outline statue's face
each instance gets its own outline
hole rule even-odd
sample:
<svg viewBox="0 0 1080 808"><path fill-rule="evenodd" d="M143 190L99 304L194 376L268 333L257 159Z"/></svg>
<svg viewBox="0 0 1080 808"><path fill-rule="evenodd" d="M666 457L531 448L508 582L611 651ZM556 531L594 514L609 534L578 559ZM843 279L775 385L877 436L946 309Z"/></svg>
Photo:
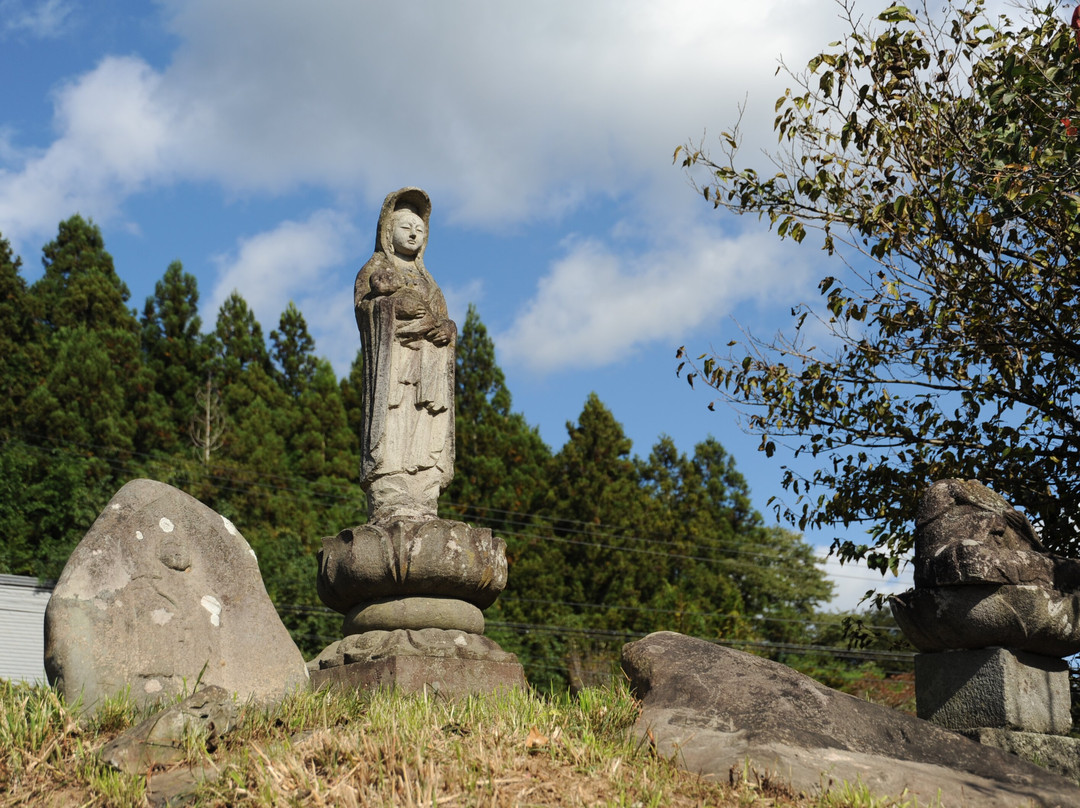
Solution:
<svg viewBox="0 0 1080 808"><path fill-rule="evenodd" d="M392 243L395 254L410 257L415 256L425 244L426 232L422 218L414 212L407 210L402 210L393 215Z"/></svg>

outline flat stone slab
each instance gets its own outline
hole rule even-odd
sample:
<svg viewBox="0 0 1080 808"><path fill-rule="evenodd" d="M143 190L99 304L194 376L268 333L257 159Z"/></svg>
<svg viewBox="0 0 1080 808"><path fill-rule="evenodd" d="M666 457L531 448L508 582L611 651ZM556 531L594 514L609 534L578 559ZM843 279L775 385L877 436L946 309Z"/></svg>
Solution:
<svg viewBox="0 0 1080 808"><path fill-rule="evenodd" d="M421 692L426 690L453 698L476 694L527 688L522 666L516 662L417 656L411 655L386 658L311 671L312 688L337 687L360 689L396 689L403 692Z"/></svg>
<svg viewBox="0 0 1080 808"><path fill-rule="evenodd" d="M956 651L917 655L915 659L917 713L919 717L953 730L961 731L984 727L1066 736L1072 727L1068 664L1062 659L996 648Z"/></svg>
<svg viewBox="0 0 1080 808"><path fill-rule="evenodd" d="M1020 805L1080 806L1080 789L1073 783L1005 752L979 744L921 719L835 691L778 663L671 632L660 632L623 647L623 668L643 706L635 731L643 739L652 738L660 755L671 756L686 769L727 782L732 767L741 772L747 762L759 772L767 772L807 794L818 794L832 781L860 782L876 795L918 799L919 805L974 806L981 808L1015 808Z"/></svg>

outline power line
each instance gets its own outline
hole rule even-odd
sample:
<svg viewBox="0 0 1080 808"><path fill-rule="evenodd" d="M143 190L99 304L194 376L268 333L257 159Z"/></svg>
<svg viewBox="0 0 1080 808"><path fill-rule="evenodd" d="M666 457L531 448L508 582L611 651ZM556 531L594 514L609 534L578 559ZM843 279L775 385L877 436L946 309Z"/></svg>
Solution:
<svg viewBox="0 0 1080 808"><path fill-rule="evenodd" d="M733 645L790 651L828 653L835 656L869 659L880 659L909 662L915 657L914 652L890 651L874 649L848 649L832 646L760 640L718 637L720 638L698 638L720 645ZM646 633L620 630L595 629L537 624L494 621L488 621L487 625L493 628L504 628L524 633L534 631L546 633L568 634L626 640L641 639Z"/></svg>
<svg viewBox="0 0 1080 808"><path fill-rule="evenodd" d="M525 517L529 521L505 520L499 523L521 527L534 527L536 520L546 523L551 529L563 534L584 535L600 538L616 539L669 546L673 540L662 538L644 537L617 531L613 526L602 523L591 523L554 516L547 516L495 509L484 508L448 502L447 505L475 511L496 511L509 515ZM788 561L789 557L779 554L763 553L731 546L718 540L705 537L695 537L693 544L712 547L721 552L748 556L760 559L775 561ZM497 521L478 512L473 518L491 523ZM532 534L511 532L510 535L527 536ZM566 524L582 525L580 528L565 527ZM601 544L597 546L609 547L613 545ZM611 528L607 530L596 530L599 528ZM642 549L635 552L647 552Z"/></svg>
<svg viewBox="0 0 1080 808"><path fill-rule="evenodd" d="M710 613L698 612L686 612L682 610L569 601L528 598L503 593L498 602L519 602L543 605L568 606L582 608L664 614L676 614L688 617L733 617L750 622L770 622L814 627L825 626L835 622L827 619L801 618L787 618L764 615L748 615L717 612ZM324 606L312 606L285 604L275 607L280 611L305 614L317 614L338 617L339 613ZM901 630L896 626L866 626L869 630L878 633L888 633L897 634ZM491 625L496 625L494 621L486 621Z"/></svg>
<svg viewBox="0 0 1080 808"><path fill-rule="evenodd" d="M121 457L96 454L86 457L69 447L94 450L102 450L135 458L143 458L147 463L164 465L171 468L175 466L176 458L170 455L142 452L101 444L66 440L60 441L52 437L20 431L20 435L47 441L50 445L8 438L5 443L14 442L26 447L40 451L59 451L70 455L99 460L115 468L136 472L141 471ZM340 484L343 493L337 494L312 491L308 488L299 488L292 485L271 485L263 480L276 480L292 484L301 483L307 486L318 486L326 484L293 475L276 475L261 469L257 475L258 479L243 481L241 487L230 489L240 492L249 492L254 489L263 489L285 493L302 494L326 501L348 501L354 498L347 489L354 487L358 489L360 484L347 482ZM241 482L235 474L212 473L226 471L226 467L219 465L208 467L198 463L207 479L231 482ZM242 469L255 477L256 471L246 468Z"/></svg>
<svg viewBox="0 0 1080 808"><path fill-rule="evenodd" d="M527 538L597 547L618 552L632 552L664 557L680 560L696 560L715 563L720 560L698 556L688 556L638 548L627 548L595 542L581 542L560 537L525 533L510 533L509 535ZM555 605L569 605L581 608L612 609L631 611L679 614L680 610L660 610L649 607L638 607L587 603L549 602ZM115 469L130 470L130 466L124 461L117 458L98 457ZM771 620L778 621L786 619L759 615L745 615L743 619L756 620ZM702 616L706 617L723 616L718 613L687 613L687 616ZM297 493L306 493L317 498L327 498L320 494L313 494L309 492L301 492L295 489L284 489ZM232 490L251 491L251 485L242 485ZM45 451L44 447L20 443L40 451ZM814 621L798 621L805 625L810 625ZM60 446L57 450L70 452L70 450ZM86 446L94 447L94 443Z"/></svg>
<svg viewBox="0 0 1080 808"><path fill-rule="evenodd" d="M504 536L529 540L536 539L577 546L585 546L617 552L641 554L678 560L716 564L723 563L723 559L654 550L578 540L547 534L502 531ZM333 496L309 490L267 484L256 481L244 481L232 476L226 476L207 473L209 479L217 481L219 489L241 493L249 493L255 489L260 489L305 495L315 499L345 501L352 498L344 496ZM135 473L141 471L123 460L98 455L94 457L114 469ZM724 552L774 560L784 560L782 556L762 554L736 548L716 548ZM166 460L144 453L131 452L132 455L146 457L149 461L166 464ZM637 537L621 537L657 544L666 544L666 540ZM93 444L68 443L68 445L82 446L86 448L112 448ZM47 447L18 441L23 445L40 450L47 450ZM868 580L861 577L834 574L829 577ZM570 533L580 535L594 535L586 531L571 530ZM58 444L54 450L76 454ZM284 479L299 480L312 485L317 484L303 478L279 478ZM618 534L600 532L595 535L619 537Z"/></svg>
<svg viewBox="0 0 1080 808"><path fill-rule="evenodd" d="M510 537L528 539L536 539L564 544L608 550L615 552L632 553L679 560L694 561L711 564L725 564L725 559L712 557L698 556L640 548L622 546L605 543L571 539L560 536L547 534L525 533L510 531L501 531L502 537ZM862 581L873 580L858 576L852 576L841 574L829 574L822 572L828 577L845 578ZM749 555L755 555L751 552L734 550L732 552L745 552Z"/></svg>
<svg viewBox="0 0 1080 808"><path fill-rule="evenodd" d="M544 605L562 605L583 608L667 614L676 614L687 617L737 617L744 620L758 622L772 622L812 626L818 626L835 622L825 619L803 618L787 618L764 615L755 615L735 614L724 612L695 612L676 609L567 601L536 599L504 594L500 596L499 602L520 602ZM893 633L897 633L901 630L896 626L873 626L873 630Z"/></svg>
<svg viewBox="0 0 1080 808"><path fill-rule="evenodd" d="M719 645L750 647L800 653L824 653L838 657L872 660L885 660L909 662L915 657L914 652L846 648L809 643L801 643L741 638L701 638ZM485 620L487 628L502 629L526 635L532 632L562 635L584 636L628 641L646 636L649 632L621 629L607 629L508 621ZM296 605L283 605L277 607L279 611L298 613L312 613L338 617L338 613L327 608ZM303 638L331 642L341 638L322 635L304 634Z"/></svg>
<svg viewBox="0 0 1080 808"><path fill-rule="evenodd" d="M346 502L356 499L358 484L348 483L340 495L287 485L272 485L262 480L277 480L287 483L304 483L308 486L320 484L307 478L261 473L257 479L251 481L231 475L215 474L206 469L206 478L219 482L219 489L247 494L256 489L304 495L318 500ZM531 528L538 520L561 533L669 546L671 540L615 533L613 526L601 523L591 526L613 530L582 529L561 527L562 523L589 526L590 523L492 508L481 508L460 503L446 502L445 505L475 511L474 520L490 524L496 521L479 512L482 510L523 517L530 521L511 520L507 524ZM628 547L602 542L576 540L544 533L513 531L503 531L503 535L527 540L539 539L573 545L705 563L721 563L721 559L675 552ZM763 553L738 547L720 545L717 540L697 537L694 544L710 547L722 553L771 561L790 562L790 558L784 555ZM118 452L117 447L92 443L56 440L50 436L19 432L27 436L49 441L55 450L74 454L67 446ZM114 469L135 473L141 471L122 459L96 455L95 457ZM125 454L170 466L175 460L168 456L158 456L142 452L124 450ZM877 579L830 572L829 577L873 582ZM44 445L18 441L22 445L32 448L46 450ZM223 467L217 466L213 470L222 471Z"/></svg>

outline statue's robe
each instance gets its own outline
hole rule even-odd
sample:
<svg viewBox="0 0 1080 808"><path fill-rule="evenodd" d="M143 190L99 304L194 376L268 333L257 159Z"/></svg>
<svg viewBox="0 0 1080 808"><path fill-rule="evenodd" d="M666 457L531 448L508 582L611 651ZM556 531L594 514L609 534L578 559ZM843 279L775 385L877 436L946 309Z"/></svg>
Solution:
<svg viewBox="0 0 1080 808"><path fill-rule="evenodd" d="M393 499L417 495L426 501L422 509L431 510L438 495L453 478L454 429L455 341L439 347L426 338L427 332L449 321L444 296L422 262L422 251L410 260L396 260L389 246L388 221L402 192L388 197L379 220L376 252L357 275L353 301L363 350L361 460L361 485L370 492L379 479L398 474L403 493L386 494ZM423 306L425 315L415 319L406 318L401 307L418 299Z"/></svg>

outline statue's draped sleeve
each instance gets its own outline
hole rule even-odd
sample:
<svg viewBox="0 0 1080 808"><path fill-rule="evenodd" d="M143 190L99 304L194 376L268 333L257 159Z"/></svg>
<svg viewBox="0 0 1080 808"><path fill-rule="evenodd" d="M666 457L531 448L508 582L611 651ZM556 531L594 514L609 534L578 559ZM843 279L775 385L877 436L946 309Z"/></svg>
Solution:
<svg viewBox="0 0 1080 808"><path fill-rule="evenodd" d="M372 294L370 276L388 262L385 256L377 253L365 265L357 275L354 290L354 300L356 319L361 338L363 362L362 385L363 427L361 437L361 483L367 481L378 466L381 456L380 446L385 429L392 376L391 371L391 348L395 333L394 305L391 297Z"/></svg>

